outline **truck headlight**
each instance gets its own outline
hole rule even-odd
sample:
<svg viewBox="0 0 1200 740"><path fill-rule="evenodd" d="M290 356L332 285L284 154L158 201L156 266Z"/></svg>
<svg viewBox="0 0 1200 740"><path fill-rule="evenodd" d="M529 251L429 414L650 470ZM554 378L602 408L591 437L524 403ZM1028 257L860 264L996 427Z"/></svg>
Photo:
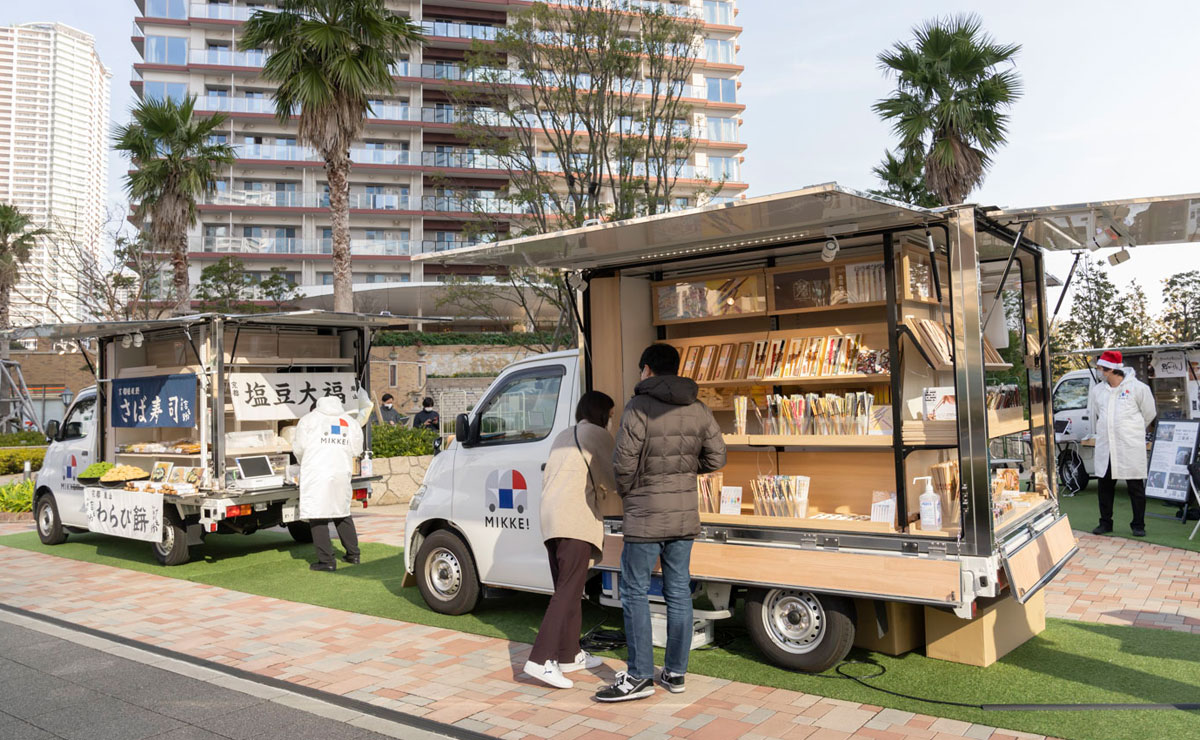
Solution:
<svg viewBox="0 0 1200 740"><path fill-rule="evenodd" d="M422 484L418 488L412 499L410 500L409 507L409 511L417 511L424 495L426 491L426 485Z"/></svg>

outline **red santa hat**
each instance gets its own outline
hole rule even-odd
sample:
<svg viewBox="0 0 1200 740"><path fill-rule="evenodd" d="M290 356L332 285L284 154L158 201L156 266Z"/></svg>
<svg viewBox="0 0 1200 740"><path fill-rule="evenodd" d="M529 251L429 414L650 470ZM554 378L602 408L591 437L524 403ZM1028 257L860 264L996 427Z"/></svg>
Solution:
<svg viewBox="0 0 1200 740"><path fill-rule="evenodd" d="M1112 369L1123 369L1122 354L1118 351L1110 350L1104 351L1096 362L1097 366Z"/></svg>

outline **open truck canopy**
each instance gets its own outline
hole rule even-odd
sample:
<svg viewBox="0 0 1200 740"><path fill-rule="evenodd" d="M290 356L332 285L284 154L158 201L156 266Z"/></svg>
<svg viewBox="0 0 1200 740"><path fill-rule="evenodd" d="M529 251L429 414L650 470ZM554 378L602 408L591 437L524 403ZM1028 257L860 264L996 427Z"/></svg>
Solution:
<svg viewBox="0 0 1200 740"><path fill-rule="evenodd" d="M247 314L229 314L203 313L163 319L122 321L108 321L50 324L14 328L8 331L14 339L37 338L78 340L90 338L115 336L129 333L181 328L203 324L218 316L228 325L235 326L245 324L306 327L361 327L377 330L403 327L408 321L425 320L415 317L334 312L314 310L288 312Z"/></svg>

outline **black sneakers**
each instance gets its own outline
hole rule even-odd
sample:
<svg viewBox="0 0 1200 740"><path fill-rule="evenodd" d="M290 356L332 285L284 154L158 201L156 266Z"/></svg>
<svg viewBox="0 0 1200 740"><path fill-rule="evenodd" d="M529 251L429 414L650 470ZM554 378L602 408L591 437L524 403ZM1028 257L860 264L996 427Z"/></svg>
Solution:
<svg viewBox="0 0 1200 740"><path fill-rule="evenodd" d="M336 563L325 563L317 562L310 565L310 571L334 572L336 569Z"/></svg>
<svg viewBox="0 0 1200 740"><path fill-rule="evenodd" d="M642 679L634 679L625 672L618 672L614 684L598 691L594 696L597 701L604 702L620 702L650 697L654 692L653 678Z"/></svg>
<svg viewBox="0 0 1200 740"><path fill-rule="evenodd" d="M1146 537L1146 532L1144 528L1131 528L1132 534L1137 537Z"/></svg>
<svg viewBox="0 0 1200 740"><path fill-rule="evenodd" d="M343 562L350 564L359 564L361 561L361 555L347 555L342 558Z"/></svg>
<svg viewBox="0 0 1200 740"><path fill-rule="evenodd" d="M659 675L657 683L672 693L683 693L685 690L685 675L671 673L663 669Z"/></svg>
<svg viewBox="0 0 1200 740"><path fill-rule="evenodd" d="M1097 535L1102 535L1107 534L1113 531L1111 526L1107 526L1102 524L1092 530L1092 534Z"/></svg>

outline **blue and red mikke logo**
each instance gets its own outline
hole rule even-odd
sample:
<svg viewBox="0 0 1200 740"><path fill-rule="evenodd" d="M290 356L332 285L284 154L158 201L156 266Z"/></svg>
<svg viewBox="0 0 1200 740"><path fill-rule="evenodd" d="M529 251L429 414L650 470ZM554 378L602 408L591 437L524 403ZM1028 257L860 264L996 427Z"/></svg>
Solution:
<svg viewBox="0 0 1200 740"><path fill-rule="evenodd" d="M524 513L527 505L527 486L524 476L517 470L497 470L490 473L486 482L486 497L488 512L495 512L501 510L514 510L518 513Z"/></svg>
<svg viewBox="0 0 1200 740"><path fill-rule="evenodd" d="M76 456L72 454L68 457L68 461L66 467L66 478L70 479L74 479L78 471L78 464Z"/></svg>
<svg viewBox="0 0 1200 740"><path fill-rule="evenodd" d="M345 429L350 425L345 419L339 418L337 424L331 425L331 429L330 433L336 435L341 435L346 433Z"/></svg>

